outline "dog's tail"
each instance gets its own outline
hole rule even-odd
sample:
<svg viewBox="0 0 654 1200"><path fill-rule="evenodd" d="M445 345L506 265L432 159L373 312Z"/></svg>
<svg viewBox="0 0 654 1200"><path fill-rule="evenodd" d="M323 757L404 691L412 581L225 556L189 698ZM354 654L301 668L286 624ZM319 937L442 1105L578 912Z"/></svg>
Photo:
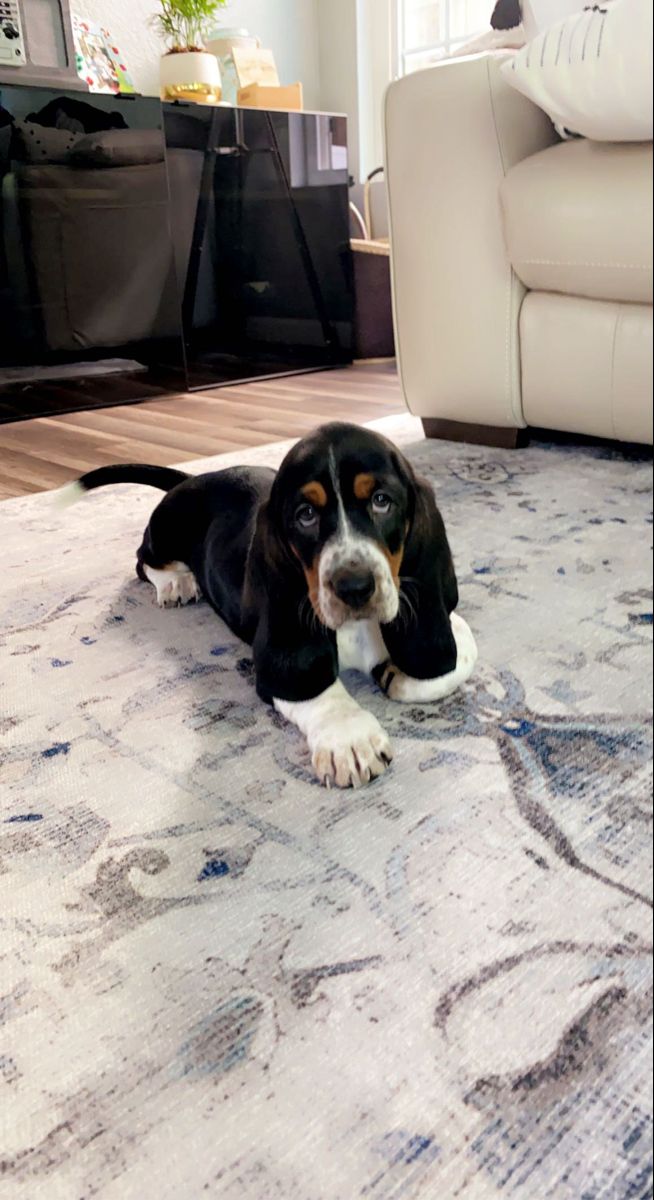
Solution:
<svg viewBox="0 0 654 1200"><path fill-rule="evenodd" d="M184 472L176 469L145 464L118 464L92 470L73 482L64 486L56 494L55 503L58 508L65 508L75 503L90 491L103 486L123 483L148 485L168 492L191 477Z"/></svg>

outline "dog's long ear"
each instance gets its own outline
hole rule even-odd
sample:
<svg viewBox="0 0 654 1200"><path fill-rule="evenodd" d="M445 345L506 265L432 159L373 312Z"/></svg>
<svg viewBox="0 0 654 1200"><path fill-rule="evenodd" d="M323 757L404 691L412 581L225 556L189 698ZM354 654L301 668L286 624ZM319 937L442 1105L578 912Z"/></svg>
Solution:
<svg viewBox="0 0 654 1200"><path fill-rule="evenodd" d="M458 588L454 566L443 520L429 484L417 477L409 463L398 453L395 465L399 475L404 480L409 496L409 522L399 579L407 601L402 602L397 620L383 629L384 640L396 668L415 678L435 678L455 669L457 656L456 644L451 630L450 615L458 603Z"/></svg>
<svg viewBox="0 0 654 1200"><path fill-rule="evenodd" d="M334 683L339 675L335 635L316 621L308 601L306 579L300 564L284 536L279 512L272 497L260 510L249 559L244 592L245 619L252 643L258 695L269 704L274 699L293 701L313 699Z"/></svg>

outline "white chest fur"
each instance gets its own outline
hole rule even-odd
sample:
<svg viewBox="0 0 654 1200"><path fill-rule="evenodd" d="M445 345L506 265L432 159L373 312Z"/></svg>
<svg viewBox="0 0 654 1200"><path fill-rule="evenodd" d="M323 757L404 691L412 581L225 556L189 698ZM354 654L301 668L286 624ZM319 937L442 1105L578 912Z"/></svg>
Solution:
<svg viewBox="0 0 654 1200"><path fill-rule="evenodd" d="M337 645L340 671L352 669L368 674L378 665L388 659L389 655L381 634L379 622L375 620L364 620L360 621L349 621L337 631Z"/></svg>
<svg viewBox="0 0 654 1200"><path fill-rule="evenodd" d="M476 664L478 653L476 643L469 626L457 613L452 613L451 618L452 631L457 645L457 663L455 669L448 674L432 679L413 679L405 675L394 666L390 666L390 683L383 685L390 699L411 703L419 702L430 703L440 700L454 692L470 678ZM336 633L340 672L353 668L369 675L377 665L388 662L389 656L377 621L349 622Z"/></svg>

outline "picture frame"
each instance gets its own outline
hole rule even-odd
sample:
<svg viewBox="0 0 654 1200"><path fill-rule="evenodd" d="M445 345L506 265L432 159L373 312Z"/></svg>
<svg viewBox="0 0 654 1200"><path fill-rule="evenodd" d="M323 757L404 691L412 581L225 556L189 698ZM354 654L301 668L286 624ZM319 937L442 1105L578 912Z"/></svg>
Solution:
<svg viewBox="0 0 654 1200"><path fill-rule="evenodd" d="M256 85L263 87L278 87L280 83L273 52L272 50L261 48L235 46L232 51L237 81L239 89L243 89Z"/></svg>
<svg viewBox="0 0 654 1200"><path fill-rule="evenodd" d="M91 92L103 94L134 94L136 90L124 58L108 30L100 25L73 15L72 21L77 73Z"/></svg>

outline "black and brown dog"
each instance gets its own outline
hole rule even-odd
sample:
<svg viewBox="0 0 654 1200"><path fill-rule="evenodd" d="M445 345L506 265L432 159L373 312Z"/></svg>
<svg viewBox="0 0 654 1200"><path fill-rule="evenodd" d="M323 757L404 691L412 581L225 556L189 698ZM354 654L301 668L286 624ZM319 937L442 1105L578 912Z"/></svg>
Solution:
<svg viewBox="0 0 654 1200"><path fill-rule="evenodd" d="M73 486L77 495L107 484L144 483L168 492L152 515L137 555L137 574L155 586L160 606L184 604L203 596L238 637L252 646L258 694L306 734L316 775L325 785L358 786L383 773L393 757L389 740L376 718L358 705L339 681L339 672L350 667L373 673L391 699L426 703L446 696L470 676L476 659L475 642L465 622L454 614L458 601L457 582L444 524L430 487L416 477L410 464L391 442L366 428L330 423L292 447L278 472L264 468L235 468L192 477L178 470L144 465L111 466L87 473Z"/></svg>

